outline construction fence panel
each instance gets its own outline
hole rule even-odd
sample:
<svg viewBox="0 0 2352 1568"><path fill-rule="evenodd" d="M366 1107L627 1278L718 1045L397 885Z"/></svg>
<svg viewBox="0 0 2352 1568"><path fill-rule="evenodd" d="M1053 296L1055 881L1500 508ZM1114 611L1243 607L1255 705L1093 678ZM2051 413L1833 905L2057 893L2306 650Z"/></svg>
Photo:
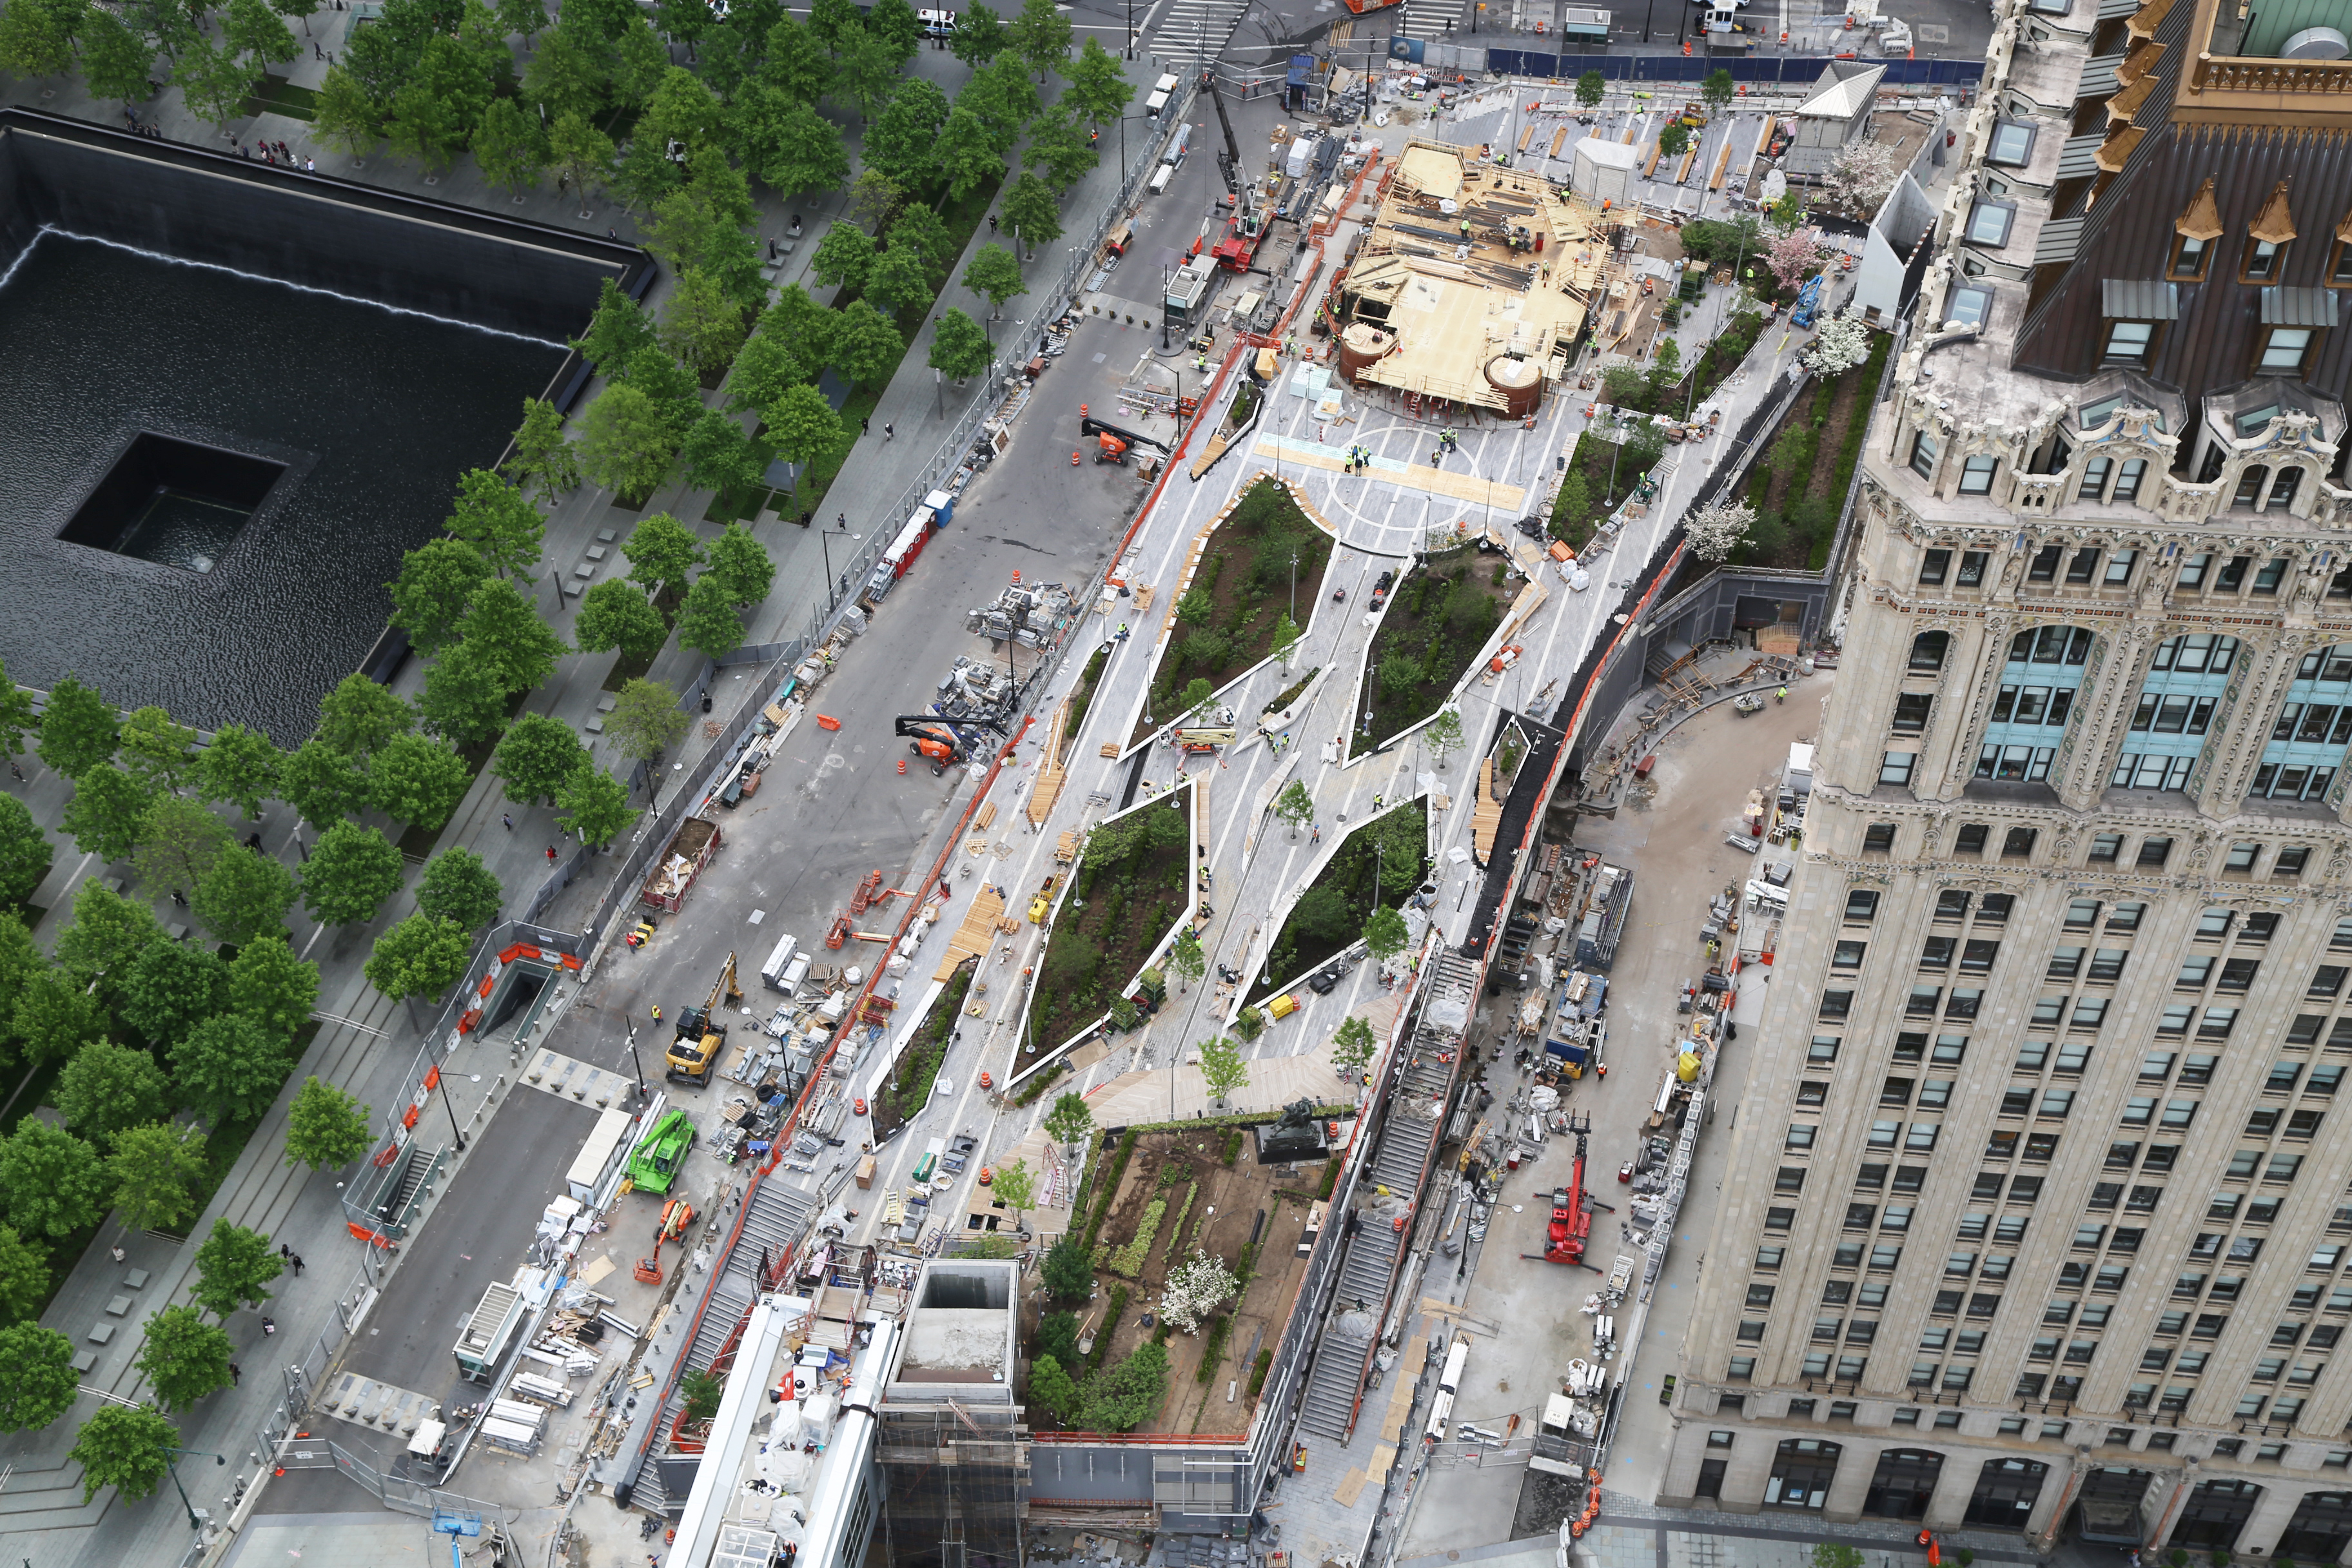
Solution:
<svg viewBox="0 0 2352 1568"><path fill-rule="evenodd" d="M1507 47L1472 51L1460 47L1423 43L1417 57L1411 49L1412 40L1391 39L1391 57L1447 68L1483 69L1496 75L1566 82L1594 70L1612 82L1640 81L1700 83L1718 69L1728 73L1735 82L1753 86L1811 89L1832 62L1828 57L1761 55L1745 57L1565 55ZM1983 61L1961 59L1890 59L1867 62L1886 68L1882 86L1974 87L1983 78ZM1454 60L1467 54L1480 57L1475 62L1455 65Z"/></svg>

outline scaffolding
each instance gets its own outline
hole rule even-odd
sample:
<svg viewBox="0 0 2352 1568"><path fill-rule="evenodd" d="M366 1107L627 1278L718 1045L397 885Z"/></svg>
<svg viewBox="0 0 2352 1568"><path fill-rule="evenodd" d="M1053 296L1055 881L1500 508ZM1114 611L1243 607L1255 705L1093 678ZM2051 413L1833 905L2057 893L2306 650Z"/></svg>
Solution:
<svg viewBox="0 0 2352 1568"><path fill-rule="evenodd" d="M982 1563L1023 1563L1022 1510L1029 1482L1028 1450L1018 1405L971 1406L950 1399L933 1404L902 1404L895 1392L882 1408L877 1461L884 1472L889 1501L882 1518L887 1559L897 1568L976 1568Z"/></svg>

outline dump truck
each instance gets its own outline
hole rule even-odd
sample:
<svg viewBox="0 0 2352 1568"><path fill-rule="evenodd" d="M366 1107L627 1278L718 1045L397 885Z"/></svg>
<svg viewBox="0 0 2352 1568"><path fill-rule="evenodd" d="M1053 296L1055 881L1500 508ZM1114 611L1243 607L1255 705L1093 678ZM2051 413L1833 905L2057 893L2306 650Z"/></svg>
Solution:
<svg viewBox="0 0 2352 1568"><path fill-rule="evenodd" d="M631 1154L628 1172L634 1189L657 1194L667 1194L698 1133L687 1111L674 1109L666 1114Z"/></svg>
<svg viewBox="0 0 2352 1568"><path fill-rule="evenodd" d="M728 1026L718 1019L719 1010L725 1004L740 1005L743 996L737 982L737 957L730 951L707 999L700 1006L688 1010L677 1020L676 1034L666 1056L666 1077L670 1080L706 1085L718 1054L726 1042Z"/></svg>
<svg viewBox="0 0 2352 1568"><path fill-rule="evenodd" d="M686 894L721 841L721 833L716 822L698 816L686 818L656 864L643 889L641 899L646 906L672 912L677 911Z"/></svg>

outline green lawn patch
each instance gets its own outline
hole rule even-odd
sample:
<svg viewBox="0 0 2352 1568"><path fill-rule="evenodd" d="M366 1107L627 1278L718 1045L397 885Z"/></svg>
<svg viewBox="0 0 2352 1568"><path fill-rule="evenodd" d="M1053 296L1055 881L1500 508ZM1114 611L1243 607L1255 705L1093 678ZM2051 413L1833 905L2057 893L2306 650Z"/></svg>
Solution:
<svg viewBox="0 0 2352 1568"><path fill-rule="evenodd" d="M1391 599L1366 655L1362 700L1372 714L1369 728L1359 723L1351 736L1351 755L1362 753L1439 710L1517 595L1498 561L1490 567L1473 546L1463 546L1413 565L1393 587Z"/></svg>
<svg viewBox="0 0 2352 1568"><path fill-rule="evenodd" d="M1053 1048L1100 1017L1119 988L1126 986L1191 904L1189 872L1191 791L1187 786L1107 820L1092 829L1074 869L1069 892L1055 914L1030 1000L1028 1042L1039 1049Z"/></svg>
<svg viewBox="0 0 2352 1568"><path fill-rule="evenodd" d="M1176 602L1180 626L1153 671L1146 713L1139 718L1131 741L1151 733L1152 719L1162 724L1178 716L1183 690L1196 679L1219 688L1262 661L1271 649L1277 623L1293 604L1313 606L1332 545L1331 536L1306 514L1286 487L1268 477L1252 484L1212 532L1186 591ZM1297 593L1290 592L1295 555Z"/></svg>
<svg viewBox="0 0 2352 1568"><path fill-rule="evenodd" d="M317 95L312 89L294 85L281 79L265 75L260 85L245 99L242 110L247 116L268 112L307 122L315 120Z"/></svg>
<svg viewBox="0 0 2352 1568"><path fill-rule="evenodd" d="M873 1107L874 1132L877 1142L917 1115L928 1101L955 1029L961 1008L977 968L977 958L964 963L946 984L903 1058L897 1077Z"/></svg>
<svg viewBox="0 0 2352 1568"><path fill-rule="evenodd" d="M1286 918L1275 939L1254 1000L1262 1002L1280 985L1316 967L1358 940L1373 906L1376 863L1381 888L1380 901L1399 908L1422 880L1426 863L1427 819L1424 800L1417 797L1354 826Z"/></svg>
<svg viewBox="0 0 2352 1568"><path fill-rule="evenodd" d="M749 521L757 518L775 492L763 483L757 483L747 487L731 488L716 492L705 511L703 521L722 525L739 521Z"/></svg>

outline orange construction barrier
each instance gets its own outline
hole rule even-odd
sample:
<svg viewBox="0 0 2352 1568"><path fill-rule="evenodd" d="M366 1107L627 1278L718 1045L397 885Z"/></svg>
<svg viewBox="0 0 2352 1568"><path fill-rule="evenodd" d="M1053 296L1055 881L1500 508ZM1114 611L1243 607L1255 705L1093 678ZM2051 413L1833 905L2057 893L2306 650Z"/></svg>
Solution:
<svg viewBox="0 0 2352 1568"><path fill-rule="evenodd" d="M842 723L837 718L820 714L815 721L821 729L830 731L839 731Z"/></svg>

